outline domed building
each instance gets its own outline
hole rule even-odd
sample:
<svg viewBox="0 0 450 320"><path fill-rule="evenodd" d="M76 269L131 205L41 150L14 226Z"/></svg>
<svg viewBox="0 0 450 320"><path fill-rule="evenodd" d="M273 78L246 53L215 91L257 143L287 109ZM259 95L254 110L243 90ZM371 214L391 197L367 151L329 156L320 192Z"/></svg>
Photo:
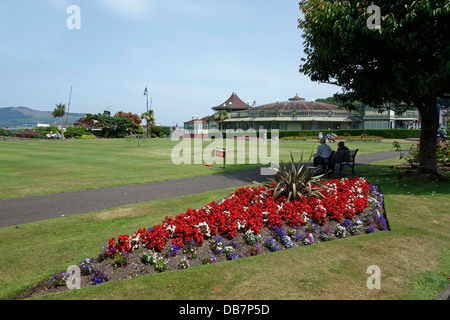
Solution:
<svg viewBox="0 0 450 320"><path fill-rule="evenodd" d="M279 101L255 107L251 107L241 110L230 110L230 119L224 120L224 129L240 129L247 130L251 128L257 130L261 129L296 130L320 130L343 129L357 129L362 128L362 116L357 112L352 112L338 108L338 106L322 102L306 101L297 95L283 102Z"/></svg>

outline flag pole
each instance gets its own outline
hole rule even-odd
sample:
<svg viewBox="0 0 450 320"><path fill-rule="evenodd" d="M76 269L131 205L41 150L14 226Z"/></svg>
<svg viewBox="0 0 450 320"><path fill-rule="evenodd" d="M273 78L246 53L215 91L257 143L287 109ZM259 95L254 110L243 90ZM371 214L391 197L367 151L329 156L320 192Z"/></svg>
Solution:
<svg viewBox="0 0 450 320"><path fill-rule="evenodd" d="M72 87L71 85L69 100L68 104L68 108L66 120L66 129L68 125L69 114L71 99L72 91Z"/></svg>

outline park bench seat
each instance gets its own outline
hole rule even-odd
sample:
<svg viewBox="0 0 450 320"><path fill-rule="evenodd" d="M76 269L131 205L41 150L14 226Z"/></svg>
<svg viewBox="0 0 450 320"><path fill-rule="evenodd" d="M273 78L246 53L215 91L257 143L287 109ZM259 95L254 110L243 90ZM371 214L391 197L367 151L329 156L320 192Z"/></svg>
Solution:
<svg viewBox="0 0 450 320"><path fill-rule="evenodd" d="M349 150L351 151L345 153L339 152L334 152L332 156L331 163L338 164L339 164L340 168L339 169L339 173L343 173L342 172L343 167L347 166L351 168L352 170L352 174L354 174L355 160L357 153L359 149L355 149L357 150Z"/></svg>

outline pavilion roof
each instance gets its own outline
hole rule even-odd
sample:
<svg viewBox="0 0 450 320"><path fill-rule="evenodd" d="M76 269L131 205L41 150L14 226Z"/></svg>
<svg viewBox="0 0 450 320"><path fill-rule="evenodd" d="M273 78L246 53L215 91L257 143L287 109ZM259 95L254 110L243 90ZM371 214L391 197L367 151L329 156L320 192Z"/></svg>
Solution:
<svg viewBox="0 0 450 320"><path fill-rule="evenodd" d="M212 108L212 109L216 111L221 110L231 111L242 110L246 110L252 107L247 103L241 100L235 92L233 92L231 96L223 103L219 105Z"/></svg>

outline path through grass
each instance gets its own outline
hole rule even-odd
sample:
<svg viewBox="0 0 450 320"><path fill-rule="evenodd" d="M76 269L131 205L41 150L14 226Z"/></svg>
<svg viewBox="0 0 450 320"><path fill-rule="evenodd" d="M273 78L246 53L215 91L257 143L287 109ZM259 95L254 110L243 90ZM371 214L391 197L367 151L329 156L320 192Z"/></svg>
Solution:
<svg viewBox="0 0 450 320"><path fill-rule="evenodd" d="M221 162L210 167L203 162L199 164L189 164L174 165L171 158L172 149L179 144L169 139L153 139L142 142L139 148L136 142L123 139L99 140L56 140L0 141L0 199L62 192L131 184L137 184L214 174L230 171L243 170L261 167L262 163L250 164L247 142L245 164L233 164L229 161L224 171ZM294 152L295 160L299 159L301 151L305 152L305 162L317 146L317 142L289 142L279 143L280 160L289 161L290 152ZM348 145L353 149L359 148L360 154L393 150L389 142L381 143L353 143ZM203 141L203 149L212 143ZM267 145L268 151L270 156L271 145ZM236 154L238 145L235 144L234 149ZM194 152L192 152L192 163L194 163ZM332 144L333 150L337 147ZM236 157L234 163L238 163Z"/></svg>

